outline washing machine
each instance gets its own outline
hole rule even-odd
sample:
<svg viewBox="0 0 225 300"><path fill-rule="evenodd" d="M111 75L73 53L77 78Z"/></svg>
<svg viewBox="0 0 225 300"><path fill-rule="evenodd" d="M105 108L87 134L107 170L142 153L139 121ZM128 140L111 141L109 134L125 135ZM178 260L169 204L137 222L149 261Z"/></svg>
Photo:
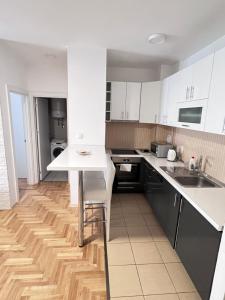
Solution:
<svg viewBox="0 0 225 300"><path fill-rule="evenodd" d="M52 139L51 142L51 160L54 160L67 146L67 144L65 140L63 139Z"/></svg>

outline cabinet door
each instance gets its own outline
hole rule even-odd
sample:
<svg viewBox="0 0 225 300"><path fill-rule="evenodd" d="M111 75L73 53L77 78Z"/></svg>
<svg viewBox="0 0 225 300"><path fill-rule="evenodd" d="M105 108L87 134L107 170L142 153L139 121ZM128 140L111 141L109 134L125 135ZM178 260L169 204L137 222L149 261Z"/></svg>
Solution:
<svg viewBox="0 0 225 300"><path fill-rule="evenodd" d="M177 82L180 74L176 73L175 74L169 77L168 97L167 113L168 112L167 124L175 127L178 119L177 100L179 97L179 91Z"/></svg>
<svg viewBox="0 0 225 300"><path fill-rule="evenodd" d="M212 80L210 94L209 98L206 118L205 127L205 131L214 133L223 134L225 133L225 80L224 82L225 74L225 47L215 53L213 71L212 76Z"/></svg>
<svg viewBox="0 0 225 300"><path fill-rule="evenodd" d="M138 121L139 119L140 102L141 88L141 83L131 82L127 82L126 104L126 108L125 117L126 120L134 121Z"/></svg>
<svg viewBox="0 0 225 300"><path fill-rule="evenodd" d="M178 85L179 92L176 103L177 102L182 102L186 101L190 99L191 88L192 82L192 66L185 68L179 72L180 74Z"/></svg>
<svg viewBox="0 0 225 300"><path fill-rule="evenodd" d="M203 300L209 300L211 289L217 258L221 237L221 233L216 230L186 199L182 198L182 202L181 209L176 246L176 250L189 275L194 283L199 293Z"/></svg>
<svg viewBox="0 0 225 300"><path fill-rule="evenodd" d="M160 81L155 81L157 82L148 82L142 83L141 92L141 96L140 115L140 119L139 121L143 123L157 123L158 121L159 112L160 98Z"/></svg>
<svg viewBox="0 0 225 300"><path fill-rule="evenodd" d="M112 82L111 85L111 120L124 120L125 118L125 108L126 90L126 82Z"/></svg>
<svg viewBox="0 0 225 300"><path fill-rule="evenodd" d="M212 72L213 60L214 54L212 54L202 59L196 63L192 65L192 83L190 95L190 99L188 100L199 100L209 98L209 93L211 80Z"/></svg>
<svg viewBox="0 0 225 300"><path fill-rule="evenodd" d="M168 112L168 101L169 83L169 78L166 78L161 81L161 86L160 103L160 114L159 123L163 125L165 125L167 124Z"/></svg>

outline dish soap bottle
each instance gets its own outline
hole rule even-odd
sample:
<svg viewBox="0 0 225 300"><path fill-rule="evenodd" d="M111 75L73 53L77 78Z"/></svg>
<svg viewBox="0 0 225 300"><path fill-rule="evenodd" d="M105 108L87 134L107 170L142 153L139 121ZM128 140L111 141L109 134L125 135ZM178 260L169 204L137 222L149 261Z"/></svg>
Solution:
<svg viewBox="0 0 225 300"><path fill-rule="evenodd" d="M189 161L189 169L190 171L194 171L196 168L196 159L193 155Z"/></svg>

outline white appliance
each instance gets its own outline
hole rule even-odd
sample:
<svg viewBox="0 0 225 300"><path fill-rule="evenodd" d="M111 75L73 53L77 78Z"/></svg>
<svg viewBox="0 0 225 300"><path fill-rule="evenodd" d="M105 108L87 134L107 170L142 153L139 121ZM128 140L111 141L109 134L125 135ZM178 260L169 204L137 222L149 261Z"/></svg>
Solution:
<svg viewBox="0 0 225 300"><path fill-rule="evenodd" d="M167 159L169 161L175 161L176 159L176 155L177 157L176 152L174 149L170 149L168 150Z"/></svg>
<svg viewBox="0 0 225 300"><path fill-rule="evenodd" d="M65 99L57 98L53 98L51 101L51 114L52 118L61 119L65 119L66 117L66 103Z"/></svg>
<svg viewBox="0 0 225 300"><path fill-rule="evenodd" d="M51 160L53 160L60 154L62 153L67 146L67 144L65 140L63 139L52 139L51 142Z"/></svg>

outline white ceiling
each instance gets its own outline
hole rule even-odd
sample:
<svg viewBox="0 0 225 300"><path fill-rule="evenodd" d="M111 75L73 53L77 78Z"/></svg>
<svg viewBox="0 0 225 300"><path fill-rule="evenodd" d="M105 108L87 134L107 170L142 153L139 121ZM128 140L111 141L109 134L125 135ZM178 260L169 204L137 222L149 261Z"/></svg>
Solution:
<svg viewBox="0 0 225 300"><path fill-rule="evenodd" d="M32 0L0 0L0 38L34 44L61 48L69 45L84 44L99 46L108 48L108 61L110 66L141 67L149 67L161 63L171 63L183 59L225 34L225 0L219 0L60 0L42 0L38 1ZM165 45L149 45L147 40L150 33L161 32L168 35L168 39Z"/></svg>

